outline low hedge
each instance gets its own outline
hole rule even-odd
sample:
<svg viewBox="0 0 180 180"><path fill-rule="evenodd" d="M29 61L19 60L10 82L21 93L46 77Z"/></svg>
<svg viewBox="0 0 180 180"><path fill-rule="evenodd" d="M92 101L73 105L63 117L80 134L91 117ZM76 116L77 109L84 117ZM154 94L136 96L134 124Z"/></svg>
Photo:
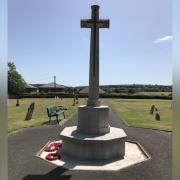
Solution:
<svg viewBox="0 0 180 180"><path fill-rule="evenodd" d="M133 95L111 94L100 94L100 98L116 98L133 99L167 99L171 100L172 98L172 96L153 95ZM59 98L63 97L61 98L72 98L75 96L71 93L72 94L68 93L57 93L55 94L51 93L35 94L31 94L25 93L27 94L23 94L18 98L55 98L53 97L58 96ZM78 97L81 98L86 98L89 96L86 94L79 94ZM12 96L11 96L8 98L17 98Z"/></svg>

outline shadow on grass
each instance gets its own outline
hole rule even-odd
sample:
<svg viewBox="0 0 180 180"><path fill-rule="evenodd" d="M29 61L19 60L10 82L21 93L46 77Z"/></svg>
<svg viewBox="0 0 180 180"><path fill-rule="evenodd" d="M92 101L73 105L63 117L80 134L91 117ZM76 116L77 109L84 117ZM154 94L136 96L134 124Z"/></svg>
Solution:
<svg viewBox="0 0 180 180"><path fill-rule="evenodd" d="M55 120L51 120L49 124L49 120L47 121L46 121L40 124L43 125L57 125L59 123Z"/></svg>
<svg viewBox="0 0 180 180"><path fill-rule="evenodd" d="M63 175L63 173L67 171L66 169L58 167L58 168L55 169L44 175L28 175L22 179L25 180L52 180L50 179L55 180L61 180L59 179L64 180L69 180L71 179L71 175Z"/></svg>
<svg viewBox="0 0 180 180"><path fill-rule="evenodd" d="M57 120L51 120L49 124L49 120L48 120L44 122L40 124L42 125L57 125L58 124L63 120L61 119L60 118L58 123Z"/></svg>

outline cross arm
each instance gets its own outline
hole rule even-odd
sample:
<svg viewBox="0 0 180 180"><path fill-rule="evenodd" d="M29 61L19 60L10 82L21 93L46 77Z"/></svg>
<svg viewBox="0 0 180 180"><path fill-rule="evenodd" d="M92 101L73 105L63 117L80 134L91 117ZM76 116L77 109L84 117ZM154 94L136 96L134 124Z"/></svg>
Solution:
<svg viewBox="0 0 180 180"><path fill-rule="evenodd" d="M81 20L81 28L92 28L92 20L90 19L86 19L88 20Z"/></svg>
<svg viewBox="0 0 180 180"><path fill-rule="evenodd" d="M98 23L98 27L101 28L109 28L110 21L108 20L100 20L96 23Z"/></svg>
<svg viewBox="0 0 180 180"><path fill-rule="evenodd" d="M109 23L110 25L109 20L99 20L95 21L91 19L86 19L88 20L81 20L81 28L92 28L94 23L96 23L99 28L109 28Z"/></svg>

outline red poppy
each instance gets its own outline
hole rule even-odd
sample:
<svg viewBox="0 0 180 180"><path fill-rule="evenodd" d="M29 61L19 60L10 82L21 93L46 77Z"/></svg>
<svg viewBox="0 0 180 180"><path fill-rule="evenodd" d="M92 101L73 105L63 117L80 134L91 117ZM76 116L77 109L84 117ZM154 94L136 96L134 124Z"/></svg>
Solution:
<svg viewBox="0 0 180 180"><path fill-rule="evenodd" d="M45 159L49 161L52 161L61 159L60 155L57 153L50 153L46 155Z"/></svg>
<svg viewBox="0 0 180 180"><path fill-rule="evenodd" d="M62 148L62 142L56 142L54 143L53 144L53 145L60 148L61 146Z"/></svg>
<svg viewBox="0 0 180 180"><path fill-rule="evenodd" d="M47 152L52 152L59 149L61 146L62 148L62 143L60 142L58 143L52 143L44 148L44 151Z"/></svg>

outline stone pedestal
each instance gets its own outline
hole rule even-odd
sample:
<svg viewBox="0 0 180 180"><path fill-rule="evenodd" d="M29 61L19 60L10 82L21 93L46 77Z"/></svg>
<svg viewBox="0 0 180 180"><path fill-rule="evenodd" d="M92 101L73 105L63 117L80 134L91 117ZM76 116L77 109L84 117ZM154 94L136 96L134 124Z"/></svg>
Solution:
<svg viewBox="0 0 180 180"><path fill-rule="evenodd" d="M67 127L61 132L60 136L63 142L63 144L60 152L58 152L62 155L64 154L72 158L82 160L109 160L114 158L123 159L125 154L125 140L127 136L123 130L123 129L116 128L112 127L110 128L110 132L103 135L99 135L99 136L91 134L85 134L81 132L77 131L77 126L72 126L74 127Z"/></svg>
<svg viewBox="0 0 180 180"><path fill-rule="evenodd" d="M126 135L123 129L118 128L110 127L109 122L109 106L88 106L84 105L79 107L78 112L78 122L77 126L67 127L61 132L60 137L63 143L60 153L62 155L64 154L72 158L83 160L109 160L113 158L117 158L122 159L125 153L125 143Z"/></svg>
<svg viewBox="0 0 180 180"><path fill-rule="evenodd" d="M82 105L84 106L79 106L78 113L78 122L77 129L79 132L91 134L104 134L109 132L110 131L109 120L109 107L107 106L97 106L97 107Z"/></svg>

